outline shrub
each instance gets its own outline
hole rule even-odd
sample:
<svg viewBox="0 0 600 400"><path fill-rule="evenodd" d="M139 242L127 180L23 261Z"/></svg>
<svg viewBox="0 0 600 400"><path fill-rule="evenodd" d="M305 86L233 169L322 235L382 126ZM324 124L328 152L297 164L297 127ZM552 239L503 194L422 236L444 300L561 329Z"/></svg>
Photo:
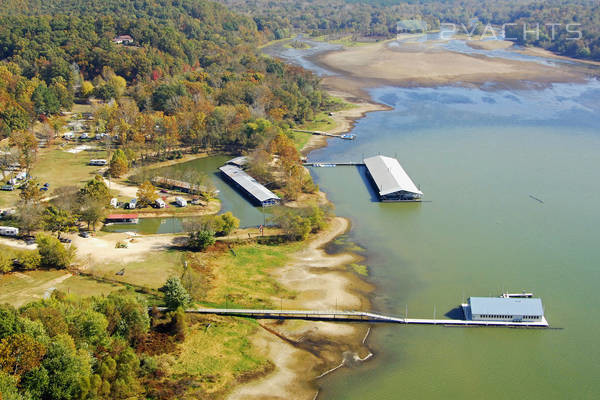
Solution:
<svg viewBox="0 0 600 400"><path fill-rule="evenodd" d="M201 231L191 232L189 236L188 245L189 248L196 251L203 251L214 244L216 241L213 233L207 230L199 230Z"/></svg>
<svg viewBox="0 0 600 400"><path fill-rule="evenodd" d="M166 282L164 286L159 289L164 293L165 301L166 306L170 309L174 310L180 307L184 308L191 303L191 298L178 277L170 277Z"/></svg>
<svg viewBox="0 0 600 400"><path fill-rule="evenodd" d="M57 238L43 234L39 234L36 236L36 240L38 247L38 251L41 258L41 265L48 267L61 268L65 268L69 267L75 254L75 247L71 246L69 248L65 248L61 242Z"/></svg>

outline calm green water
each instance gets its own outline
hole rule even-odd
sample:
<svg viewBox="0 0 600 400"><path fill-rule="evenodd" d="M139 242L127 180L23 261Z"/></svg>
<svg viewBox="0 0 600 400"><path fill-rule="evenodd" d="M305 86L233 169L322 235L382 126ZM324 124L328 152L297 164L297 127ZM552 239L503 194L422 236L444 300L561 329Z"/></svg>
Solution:
<svg viewBox="0 0 600 400"><path fill-rule="evenodd" d="M315 168L311 170L319 184L336 206L336 213L350 218L354 224L349 237L367 250L370 279L378 286L373 296L374 308L392 314L403 314L407 304L409 316L430 318L435 305L438 316L448 313L469 296L499 295L502 290L530 290L543 299L547 321L562 330L528 330L493 328L457 328L405 326L378 326L369 340L376 357L361 366L336 373L321 382L325 399L499 399L600 398L600 381L597 376L600 351L596 341L600 326L600 245L600 82L583 85L556 85L548 90L504 91L457 88L417 89L383 88L372 92L374 99L395 106L393 111L368 114L352 131L358 136L354 142L330 141L330 146L310 154L311 161L348 161L379 153L396 156L431 202L420 204L377 203L361 169L353 167ZM530 194L544 201L543 205L530 198Z"/></svg>
<svg viewBox="0 0 600 400"><path fill-rule="evenodd" d="M193 168L206 174L220 192L218 197L221 202L221 212L231 211L234 215L240 219L240 227L256 226L262 224L265 219L262 208L253 206L248 200L224 181L221 178L218 173L218 168L231 158L230 156L214 156L206 158L200 159L164 168L166 169L180 169ZM114 224L106 226L103 230L114 232L126 232L131 231L145 234L168 233L176 233L184 231L184 222L194 220L193 218L168 217L170 218L142 218L139 223L135 225L129 224ZM266 211L268 219L268 208Z"/></svg>

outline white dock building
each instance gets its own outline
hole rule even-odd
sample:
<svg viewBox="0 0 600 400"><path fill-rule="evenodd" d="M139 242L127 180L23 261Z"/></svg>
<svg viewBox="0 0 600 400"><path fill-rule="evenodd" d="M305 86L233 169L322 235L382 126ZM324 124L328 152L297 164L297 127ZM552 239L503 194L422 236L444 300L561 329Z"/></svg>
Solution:
<svg viewBox="0 0 600 400"><path fill-rule="evenodd" d="M384 156L374 156L363 160L368 173L374 184L377 189L380 200L385 202L400 201L418 201L422 198L423 194L417 187L396 159Z"/></svg>
<svg viewBox="0 0 600 400"><path fill-rule="evenodd" d="M281 201L279 197L257 181L240 168L237 166L228 164L219 168L224 177L225 177L239 189L243 191L246 196L254 203L261 206L269 206L278 204Z"/></svg>
<svg viewBox="0 0 600 400"><path fill-rule="evenodd" d="M488 321L492 322L500 321L504 322L538 324L545 325L548 324L545 318L541 299L537 298L511 297L470 297L467 303L462 305L466 320L479 321Z"/></svg>

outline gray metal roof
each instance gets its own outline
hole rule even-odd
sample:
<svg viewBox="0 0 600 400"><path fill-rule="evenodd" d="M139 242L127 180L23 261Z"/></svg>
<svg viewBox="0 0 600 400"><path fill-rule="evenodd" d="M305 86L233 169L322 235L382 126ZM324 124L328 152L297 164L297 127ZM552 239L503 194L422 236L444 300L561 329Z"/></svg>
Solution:
<svg viewBox="0 0 600 400"><path fill-rule="evenodd" d="M236 157L227 161L226 164L234 165L239 167L241 168L245 166L248 162L248 157L246 156L239 156L237 157Z"/></svg>
<svg viewBox="0 0 600 400"><path fill-rule="evenodd" d="M233 180L254 197L261 202L271 199L275 199L279 200L280 198L249 175L244 171L238 167L233 165L224 165L218 169L229 177L229 178Z"/></svg>
<svg viewBox="0 0 600 400"><path fill-rule="evenodd" d="M541 299L537 298L513 298L491 297L470 297L469 302L471 309L471 314L513 315L535 315L544 316Z"/></svg>
<svg viewBox="0 0 600 400"><path fill-rule="evenodd" d="M392 193L402 191L420 194L423 194L416 186L397 160L394 158L383 156L374 156L363 160L377 186L380 195L384 196Z"/></svg>

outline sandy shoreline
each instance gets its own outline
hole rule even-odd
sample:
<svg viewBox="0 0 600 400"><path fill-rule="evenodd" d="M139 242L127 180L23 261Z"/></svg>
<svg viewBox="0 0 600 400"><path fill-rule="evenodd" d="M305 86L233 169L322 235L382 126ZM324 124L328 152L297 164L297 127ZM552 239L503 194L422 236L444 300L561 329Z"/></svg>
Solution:
<svg viewBox="0 0 600 400"><path fill-rule="evenodd" d="M498 87L526 88L532 84L545 85L562 82L582 82L589 78L590 74L597 73L582 64L555 67L533 62L495 58L474 54L464 54L443 49L433 44L413 43L398 44L393 42L388 42L327 52L314 56L311 61L323 68L333 71L336 75L323 77L323 86L330 90L341 90L370 102L367 89L384 86L417 87L431 87L445 85L479 86L491 83ZM483 45L475 43L474 46Z"/></svg>

